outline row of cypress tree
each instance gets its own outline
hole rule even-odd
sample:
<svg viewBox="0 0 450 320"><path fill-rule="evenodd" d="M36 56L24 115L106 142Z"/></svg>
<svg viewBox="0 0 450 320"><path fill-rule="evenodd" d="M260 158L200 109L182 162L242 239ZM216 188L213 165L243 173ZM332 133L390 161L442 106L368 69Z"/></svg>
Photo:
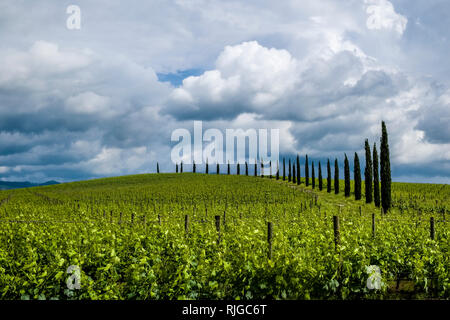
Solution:
<svg viewBox="0 0 450 320"><path fill-rule="evenodd" d="M365 192L365 197L366 203L374 202L377 207L382 207L385 213L390 209L392 200L391 195L391 180L390 159L387 128L384 121L382 121L382 133L380 141L381 146L380 159L378 157L376 143L374 143L372 155L371 152L368 139L365 140L365 168L364 172ZM355 200L360 200L362 197L362 181L359 155L355 151L353 168L354 172L354 192ZM351 192L350 167L348 157L344 153L344 196L349 197ZM299 184L301 184L299 156L297 155L297 163L292 168L293 172L297 171L297 179L291 177L291 160L288 161L289 164L288 181ZM339 194L339 168L338 159L335 157L334 166L334 190L335 194ZM331 168L330 161L328 158L327 163L327 192L331 194ZM309 187L309 163L308 154L305 157L305 185ZM321 164L319 160L318 175L319 190L322 191L323 187L323 181ZM315 189L315 175L314 162L311 162L312 167L311 171L312 177L312 188ZM283 157L283 180L285 180L285 160ZM378 170L380 164L380 175ZM381 179L381 190L380 187L380 177Z"/></svg>
<svg viewBox="0 0 450 320"><path fill-rule="evenodd" d="M367 138L365 141L365 151L366 165L364 174L365 176L365 193L366 203L371 203L373 200L377 207L382 207L384 212L386 212L390 209L392 201L391 194L391 180L390 157L387 128L384 121L382 121L382 135L380 141L380 160L378 160L378 154L375 142L373 148L373 153L371 154L370 146ZM378 169L378 161L380 164L380 175ZM380 177L381 179L381 190L380 187Z"/></svg>
<svg viewBox="0 0 450 320"><path fill-rule="evenodd" d="M365 140L365 167L364 171L365 193L365 197L366 203L374 202L377 207L382 207L386 213L391 206L391 178L389 149L387 129L384 121L382 121L382 135L380 141L381 146L380 153L380 161L378 158L376 143L374 143L372 154L370 148L368 139ZM300 185L302 181L299 155L297 155L294 163L288 158L288 172L286 175L286 161L283 157L283 171L282 180L285 181L287 176L287 181ZM354 192L355 200L360 200L362 196L361 186L362 182L359 156L355 151L353 168L354 172ZM349 197L351 192L350 171L350 167L348 157L344 153L344 196ZM339 195L339 168L338 159L335 157L334 166L334 193ZM331 166L329 158L327 161L327 192L331 194ZM305 157L305 185L310 186L309 165L309 159L307 154ZM318 187L321 192L323 188L323 182L321 162L319 160L318 165ZM311 162L311 185L314 190L316 186L315 171L314 162ZM183 172L183 164L181 161L180 166L176 163L176 172ZM277 165L275 179L280 180L280 173L278 161ZM245 175L249 176L249 165L245 161ZM228 161L227 168L227 174L230 175L232 170ZM260 172L262 177L264 177L264 170L262 160ZM236 174L240 176L240 163L237 164ZM209 165L207 160L206 164L205 173L209 174ZM254 167L254 176L258 175L256 161ZM219 164L216 164L216 174L220 174L220 169ZM272 164L270 160L270 171L269 178L272 178ZM196 165L194 161L192 171L196 174ZM159 163L157 163L157 171L159 174ZM378 170L379 168L378 163L380 163L380 175ZM380 177L381 179L381 190L380 187Z"/></svg>
<svg viewBox="0 0 450 320"><path fill-rule="evenodd" d="M183 173L183 162L181 162L180 165L177 162L175 169L176 173ZM245 175L248 176L249 174L249 164L246 162L244 163L245 167ZM240 168L241 164L239 162L236 166L236 174L240 176ZM205 167L205 173L209 175L209 164L207 160ZM227 165L227 175L231 175L231 166L229 162ZM216 163L216 174L220 174L220 168L219 163ZM195 173L197 172L196 166L195 162L193 162L192 167L192 172ZM254 176L257 176L257 163L255 163L254 166ZM271 168L272 164L270 160L270 178L272 178L272 172ZM264 173L262 163L261 164L261 174L263 177ZM159 163L157 163L157 173L159 173ZM278 180L279 177L279 173L277 169L276 176Z"/></svg>

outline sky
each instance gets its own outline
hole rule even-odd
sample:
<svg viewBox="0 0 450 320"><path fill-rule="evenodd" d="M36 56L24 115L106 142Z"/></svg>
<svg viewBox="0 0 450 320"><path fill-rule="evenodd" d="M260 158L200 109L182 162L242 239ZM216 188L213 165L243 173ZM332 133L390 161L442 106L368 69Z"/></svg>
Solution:
<svg viewBox="0 0 450 320"><path fill-rule="evenodd" d="M158 160L162 171L174 171L170 156L172 148L171 133L178 128L193 129L193 120L201 120L205 128L227 129L276 128L280 129L280 152L282 156L307 155L315 161L338 158L342 165L345 152L352 159L355 151L364 163L364 140L379 144L382 119L386 122L389 135L393 181L443 183L450 183L450 64L449 59L450 1L377 0L319 1L210 0L88 1L15 0L0 2L0 180L43 182L49 180L70 181L155 171ZM80 29L69 29L67 7L74 4L81 9Z"/></svg>

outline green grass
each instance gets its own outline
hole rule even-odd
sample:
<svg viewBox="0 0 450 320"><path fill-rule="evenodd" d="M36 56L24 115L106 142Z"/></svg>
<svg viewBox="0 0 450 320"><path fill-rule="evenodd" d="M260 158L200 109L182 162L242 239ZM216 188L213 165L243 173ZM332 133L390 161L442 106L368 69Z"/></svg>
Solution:
<svg viewBox="0 0 450 320"><path fill-rule="evenodd" d="M302 185L298 186L279 180L257 177L183 173L135 175L0 192L0 298L7 299L251 299L257 298L280 299L360 299L409 298L450 298L450 233L448 211L450 189L448 185L392 183L393 209L383 216L373 204L366 204L364 199L355 202L354 196L344 197L342 180L340 194L326 193L326 179L323 191ZM370 265L380 266L382 283L381 290L369 290L366 285L368 275L365 268ZM66 270L72 264L81 268L81 290L68 290ZM340 220L340 247L335 248L332 215L338 215ZM267 222L273 223L272 259L268 259ZM435 240L430 239L430 217L435 217ZM372 213L376 214L376 234L372 235ZM220 216L220 240L215 224L215 216ZM189 220L187 234L184 226L186 214Z"/></svg>

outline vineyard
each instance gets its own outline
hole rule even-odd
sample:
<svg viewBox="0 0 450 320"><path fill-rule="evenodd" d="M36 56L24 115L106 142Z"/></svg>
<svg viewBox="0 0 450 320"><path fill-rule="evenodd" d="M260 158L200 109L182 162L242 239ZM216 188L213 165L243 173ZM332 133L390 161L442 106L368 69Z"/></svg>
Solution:
<svg viewBox="0 0 450 320"><path fill-rule="evenodd" d="M275 179L247 176L182 173L178 174L149 174L111 178L0 192L0 299L390 299L404 298L425 299L450 299L450 187L446 185L392 183L392 209L385 214L372 203L326 192L326 178L323 191ZM80 271L80 289L69 289L67 283L69 266L77 266ZM369 266L376 266L380 270L379 288L368 287Z"/></svg>

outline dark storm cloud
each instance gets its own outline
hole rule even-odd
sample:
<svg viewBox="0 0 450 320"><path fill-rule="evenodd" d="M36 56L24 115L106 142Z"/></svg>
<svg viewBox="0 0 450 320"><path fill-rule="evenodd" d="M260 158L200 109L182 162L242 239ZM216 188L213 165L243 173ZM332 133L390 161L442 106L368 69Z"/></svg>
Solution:
<svg viewBox="0 0 450 320"><path fill-rule="evenodd" d="M448 94L443 96L434 104L430 106L424 106L421 110L419 117L419 121L416 128L425 131L425 138L429 141L433 143L442 144L446 144L450 143L450 95Z"/></svg>

